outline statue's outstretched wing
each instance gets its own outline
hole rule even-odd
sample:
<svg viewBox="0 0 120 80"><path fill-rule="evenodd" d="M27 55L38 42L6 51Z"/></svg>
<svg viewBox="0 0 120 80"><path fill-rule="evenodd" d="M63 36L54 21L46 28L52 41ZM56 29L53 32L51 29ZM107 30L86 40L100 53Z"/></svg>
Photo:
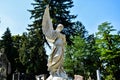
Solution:
<svg viewBox="0 0 120 80"><path fill-rule="evenodd" d="M47 6L44 12L42 23L42 29L43 33L47 38L51 40L55 40L57 38L57 34L55 30L53 30L53 25L51 19L50 19L49 6Z"/></svg>

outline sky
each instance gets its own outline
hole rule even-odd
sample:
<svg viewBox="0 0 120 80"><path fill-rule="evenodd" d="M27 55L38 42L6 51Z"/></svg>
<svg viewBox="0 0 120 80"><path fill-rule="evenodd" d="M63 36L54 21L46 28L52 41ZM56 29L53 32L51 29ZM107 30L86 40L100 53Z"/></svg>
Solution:
<svg viewBox="0 0 120 80"><path fill-rule="evenodd" d="M114 27L114 29L120 30L120 0L73 0L74 3L72 4L75 6L70 9L72 15L77 15L77 19L76 17L75 21L81 21L85 27L86 29L89 33L90 34L97 32L98 25L106 21L110 22ZM33 9L33 6L30 4L34 1L32 0L1 0L0 3L0 38L3 35L6 30L6 29L8 26L10 30L12 35L22 34L22 33L27 31L26 29L31 22L30 18L31 14L26 10Z"/></svg>
<svg viewBox="0 0 120 80"><path fill-rule="evenodd" d="M74 6L72 12L73 13L78 15L77 20L81 21L85 26L87 30L90 34L97 32L98 26L99 25L102 23L107 21L111 23L112 26L113 24L115 30L116 29L118 32L120 29L120 0L73 0L74 2Z"/></svg>

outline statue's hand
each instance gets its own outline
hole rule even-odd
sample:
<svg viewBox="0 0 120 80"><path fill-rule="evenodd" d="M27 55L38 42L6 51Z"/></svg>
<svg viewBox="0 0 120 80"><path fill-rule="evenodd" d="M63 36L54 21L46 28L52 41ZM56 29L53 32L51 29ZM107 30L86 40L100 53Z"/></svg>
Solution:
<svg viewBox="0 0 120 80"><path fill-rule="evenodd" d="M45 11L49 11L49 5L46 5L46 7Z"/></svg>
<svg viewBox="0 0 120 80"><path fill-rule="evenodd" d="M49 8L49 4L45 6L47 7L45 8Z"/></svg>

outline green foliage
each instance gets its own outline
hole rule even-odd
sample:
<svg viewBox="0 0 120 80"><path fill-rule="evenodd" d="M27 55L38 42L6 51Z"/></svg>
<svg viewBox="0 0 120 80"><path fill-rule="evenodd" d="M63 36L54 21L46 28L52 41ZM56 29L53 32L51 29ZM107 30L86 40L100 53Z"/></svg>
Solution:
<svg viewBox="0 0 120 80"><path fill-rule="evenodd" d="M73 78L74 74L79 74L84 75L84 70L83 72L84 68L84 64L83 66L84 63L81 61L83 61L82 57L85 55L83 55L85 44L84 40L78 36L74 37L74 42L73 40L74 44L75 45L67 46L65 56L65 60L64 65L66 72L70 75L68 76L72 76Z"/></svg>
<svg viewBox="0 0 120 80"><path fill-rule="evenodd" d="M59 23L60 25L60 23L64 25L65 29L63 30L63 34L64 32L67 36L66 35L67 39L67 43L70 44L73 42L71 41L70 38L71 35L74 35L75 30L74 30L75 28L73 27L74 23L74 22L71 21L77 17L75 16L70 14L70 12L69 8L73 7L73 3L72 0L52 0L49 2L50 12L50 17L51 17L54 29L56 28ZM48 0L42 0L44 1L38 0L36 0L36 3L32 3L33 7L34 5L34 10L28 10L30 11L32 15L32 16L30 17L35 19L34 24L28 25L31 26L35 26L35 28L39 28L41 31L40 27L41 29L42 19L43 13L48 2ZM31 31L33 30L31 29L30 29ZM41 35L43 34L41 33L40 33ZM31 34L33 34L32 32Z"/></svg>
<svg viewBox="0 0 120 80"><path fill-rule="evenodd" d="M99 24L98 30L99 30L97 34L96 33L97 40L96 40L98 48L97 51L99 51L101 54L101 58L100 56L102 63L102 67L103 73L101 74L103 74L105 79L110 78L111 75L113 80L115 78L117 80L118 80L117 76L115 76L119 74L118 73L120 70L119 68L120 64L118 61L120 58L119 50L120 52L119 46L120 42L120 38L119 38L120 36L115 34L111 34L113 33L111 32L116 30L112 28L114 27L109 24L111 23L106 22L102 23L100 26Z"/></svg>
<svg viewBox="0 0 120 80"><path fill-rule="evenodd" d="M9 28L7 28L2 37L1 44L1 48L4 49L4 54L6 54L7 58L11 64L11 75L10 73L11 76L8 76L9 80L11 80L12 79L12 74L15 70L15 65L12 65L15 63L14 59L16 58L12 56L15 54L13 50L13 41L11 36L11 32L10 32Z"/></svg>
<svg viewBox="0 0 120 80"><path fill-rule="evenodd" d="M17 35L13 36L12 37L9 29L8 27L7 29L4 34L3 34L1 42L0 40L1 44L0 42L1 45L0 48L4 49L4 53L8 56L7 57L11 64L11 73L12 74L8 75L8 79L11 80L12 79L12 75L16 70L21 72L25 72L25 69L21 62L20 63L19 56L19 51L20 45L22 41L21 40L21 36Z"/></svg>
<svg viewBox="0 0 120 80"><path fill-rule="evenodd" d="M29 44L28 38L27 34L23 33L23 35L21 37L21 41L19 51L20 55L19 53L19 59L22 64L25 65L28 63L29 59L29 51L28 53L29 46L28 48Z"/></svg>
<svg viewBox="0 0 120 80"><path fill-rule="evenodd" d="M84 26L78 21L75 23L76 33L75 31L76 36L71 36L71 38L73 41L73 45L67 45L65 56L65 64L64 64L66 72L71 76L73 77L76 74L84 76L84 79L87 80L89 76L93 79L97 79L96 78L94 75L96 74L96 69L98 69L99 64L97 63L101 62L99 60L99 54L100 53L96 52L95 41L94 35L88 35L88 34Z"/></svg>
<svg viewBox="0 0 120 80"><path fill-rule="evenodd" d="M12 39L11 34L9 28L7 28L2 37L2 46L4 49L4 53L7 55L8 59L8 60L12 61L11 58L12 51L12 47L13 43L12 45Z"/></svg>
<svg viewBox="0 0 120 80"><path fill-rule="evenodd" d="M47 74L48 73L47 70L47 55L45 54L44 45L42 47L40 40L39 39L35 39L40 36L36 36L34 39L33 37L29 37L29 35L25 34L23 34L22 39L22 41L21 46L19 50L20 54L19 53L19 58L21 62L25 67L26 69L26 73L29 74L37 75L38 74ZM35 40L37 41L34 41Z"/></svg>
<svg viewBox="0 0 120 80"><path fill-rule="evenodd" d="M86 38L82 38L79 36L75 36L73 40L74 44L70 46L68 45L66 49L65 57L65 61L64 65L65 69L68 74L68 75L73 77L76 74L84 76L84 79L87 80L89 76L90 77L93 79L96 79L96 71L99 67L100 63L99 57L100 57L99 53L96 51L95 42L95 40L94 35L90 35Z"/></svg>
<svg viewBox="0 0 120 80"><path fill-rule="evenodd" d="M30 75L32 74L33 75L44 74L48 74L47 67L47 57L44 46L45 39L43 34L42 32L42 28L41 23L44 9L45 5L44 5L43 1L37 0L33 0L36 2L32 3L32 4L34 8L33 10L29 10L29 11L31 14L31 19L33 19L33 23L28 26L30 27L26 30L28 30L28 34L24 34L22 35L22 39L21 46L19 50L20 52L19 56L20 56L19 58L21 62L26 68L26 73Z"/></svg>
<svg viewBox="0 0 120 80"><path fill-rule="evenodd" d="M14 55L11 56L14 57L15 64L14 64L16 68L16 71L23 72L24 74L25 70L25 66L23 66L23 65L20 61L19 56L19 52L20 54L19 50L21 46L20 45L22 41L21 38L23 37L19 35L16 35L12 36L13 43L13 47ZM21 67L22 67L22 68L21 69Z"/></svg>
<svg viewBox="0 0 120 80"><path fill-rule="evenodd" d="M95 77L96 73L96 70L100 68L101 64L100 58L100 54L97 50L96 41L96 39L93 34L91 35L89 35L86 40L86 46L84 55L85 55L84 61L86 69L87 75L88 76L92 77L91 78L91 79L95 79L96 80L96 75Z"/></svg>

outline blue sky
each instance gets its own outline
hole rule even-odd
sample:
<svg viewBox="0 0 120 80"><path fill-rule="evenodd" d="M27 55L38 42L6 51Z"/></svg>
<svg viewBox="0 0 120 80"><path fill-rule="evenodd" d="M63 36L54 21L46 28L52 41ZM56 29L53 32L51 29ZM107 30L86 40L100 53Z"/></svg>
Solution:
<svg viewBox="0 0 120 80"><path fill-rule="evenodd" d="M93 33L97 32L97 28L99 24L106 21L111 22L115 29L120 30L120 0L73 0L74 4L73 2L74 7L71 9L71 14L78 15L75 21L81 21L85 26L87 30L90 34ZM32 0L1 0L0 3L0 21L1 19L0 26L0 38L4 32L5 32L7 27L9 27L11 31L12 35L21 34L26 31L27 25L31 23L31 20L29 19L31 15L30 14L27 10L33 8L31 4L34 1Z"/></svg>
<svg viewBox="0 0 120 80"><path fill-rule="evenodd" d="M93 33L97 32L98 25L99 25L104 22L107 21L111 23L111 25L113 25L116 30L117 28L117 31L120 30L120 0L74 0L74 5L76 6L74 6L72 11L73 13L78 15L77 20L81 21L85 26L89 33Z"/></svg>

